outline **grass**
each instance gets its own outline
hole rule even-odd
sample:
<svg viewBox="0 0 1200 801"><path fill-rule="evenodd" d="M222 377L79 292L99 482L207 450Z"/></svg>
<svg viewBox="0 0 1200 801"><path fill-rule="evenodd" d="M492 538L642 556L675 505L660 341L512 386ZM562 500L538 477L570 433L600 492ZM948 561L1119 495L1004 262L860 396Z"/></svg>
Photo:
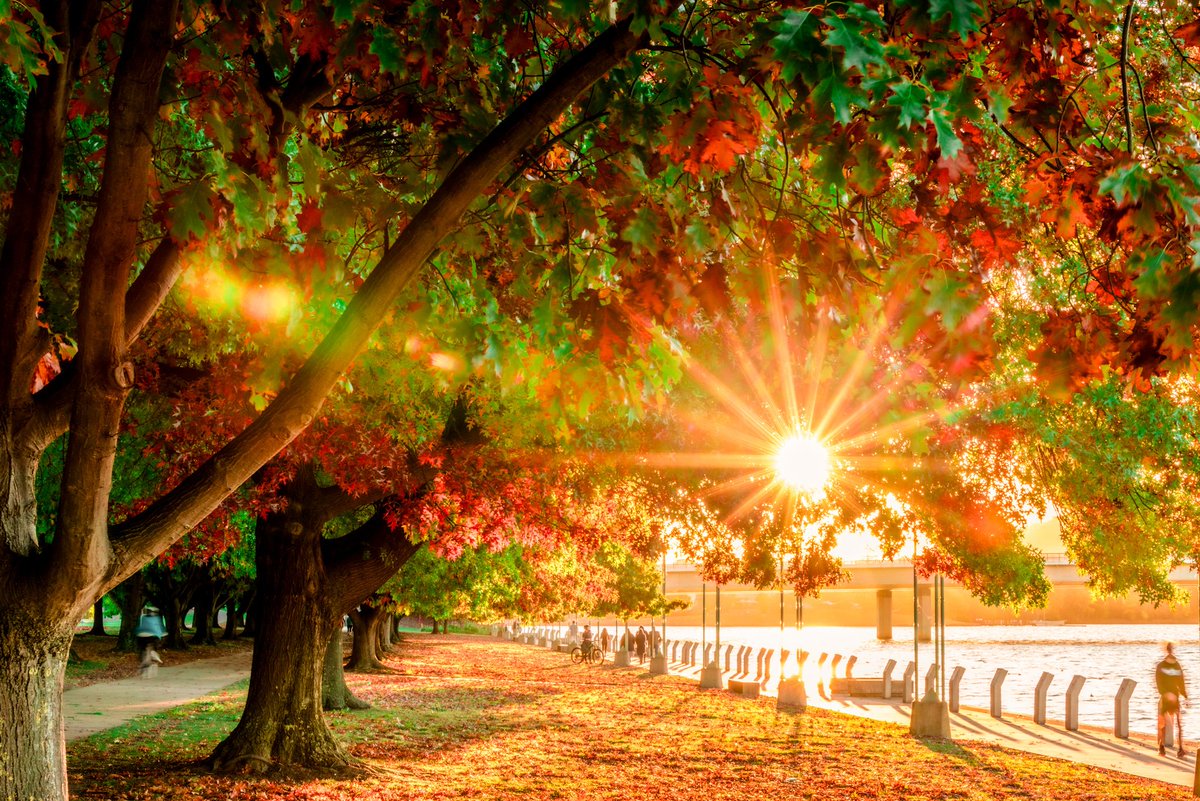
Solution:
<svg viewBox="0 0 1200 801"><path fill-rule="evenodd" d="M565 655L479 637L414 635L406 638L388 660L392 670L348 677L354 691L374 704L373 710L329 714L330 726L362 765L350 775L285 779L214 776L198 764L238 721L243 692L233 691L69 745L71 782L75 798L246 799L301 801L340 799L642 799L754 801L758 799L961 799L969 801L1000 799L1189 799L1186 788L972 742L925 742L911 738L903 728L814 709L802 714L776 712L772 699L746 700L725 692L700 692L693 683L676 677L651 677L643 670L571 666Z"/></svg>

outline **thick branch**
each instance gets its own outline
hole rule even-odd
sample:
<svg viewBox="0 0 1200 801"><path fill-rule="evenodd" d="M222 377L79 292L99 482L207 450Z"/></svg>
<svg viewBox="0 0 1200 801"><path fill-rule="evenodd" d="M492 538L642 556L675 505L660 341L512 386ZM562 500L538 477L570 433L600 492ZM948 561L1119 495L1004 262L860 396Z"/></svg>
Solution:
<svg viewBox="0 0 1200 801"><path fill-rule="evenodd" d="M87 242L78 316L78 333L80 346L78 398L86 397L86 401L73 404L56 535L52 544L51 596L84 598L89 604L108 564L107 513L120 418L125 396L132 385L132 366L126 362L126 328L123 303L136 254L138 229L147 195L161 78L175 30L177 0L136 0L116 71L110 103L105 165L100 191L100 199Z"/></svg>
<svg viewBox="0 0 1200 801"><path fill-rule="evenodd" d="M167 235L159 244L147 260L145 265L126 293L124 304L125 328L125 345L132 344L161 305L183 271L178 245Z"/></svg>
<svg viewBox="0 0 1200 801"><path fill-rule="evenodd" d="M38 78L29 97L21 141L21 159L3 246L0 250L0 360L0 374L4 382L4 397L10 408L27 403L33 367L42 352L42 339L37 322L37 305L40 281L61 183L65 136L65 110L75 73L92 36L98 4L93 2L73 4L63 0L41 4L48 25L57 32L53 41L64 54L63 62L49 61L46 74Z"/></svg>
<svg viewBox="0 0 1200 801"><path fill-rule="evenodd" d="M381 508L370 520L346 536L322 542L322 552L329 583L333 610L340 615L346 614L381 587L419 550L423 543L413 543L402 529L394 531L388 526Z"/></svg>
<svg viewBox="0 0 1200 801"><path fill-rule="evenodd" d="M453 231L462 213L528 145L582 93L636 49L642 36L631 32L629 19L606 31L569 61L511 113L452 172L388 250L332 330L272 404L250 426L179 485L139 515L123 524L113 538L118 550L106 583L112 586L194 526L257 469L309 425L331 387L378 326L404 287L421 269L439 241Z"/></svg>

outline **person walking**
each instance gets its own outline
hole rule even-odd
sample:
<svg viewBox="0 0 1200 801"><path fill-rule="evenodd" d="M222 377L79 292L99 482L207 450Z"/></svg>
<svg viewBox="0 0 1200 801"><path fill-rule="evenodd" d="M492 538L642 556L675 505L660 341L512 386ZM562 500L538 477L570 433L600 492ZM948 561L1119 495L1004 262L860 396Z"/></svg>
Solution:
<svg viewBox="0 0 1200 801"><path fill-rule="evenodd" d="M1183 743L1181 712L1181 698L1188 698L1182 668L1174 653L1174 645L1168 642L1165 646L1166 656L1156 665L1155 678L1156 687L1160 696L1157 735L1159 754L1165 756L1165 736L1173 716L1177 729L1178 757L1182 758L1187 755Z"/></svg>
<svg viewBox="0 0 1200 801"><path fill-rule="evenodd" d="M645 659L647 642L647 634L643 626L639 626L634 639L637 655L640 663L644 663Z"/></svg>
<svg viewBox="0 0 1200 801"><path fill-rule="evenodd" d="M601 648L604 652L608 652L610 649L610 636L606 628L602 628L599 637L599 643Z"/></svg>

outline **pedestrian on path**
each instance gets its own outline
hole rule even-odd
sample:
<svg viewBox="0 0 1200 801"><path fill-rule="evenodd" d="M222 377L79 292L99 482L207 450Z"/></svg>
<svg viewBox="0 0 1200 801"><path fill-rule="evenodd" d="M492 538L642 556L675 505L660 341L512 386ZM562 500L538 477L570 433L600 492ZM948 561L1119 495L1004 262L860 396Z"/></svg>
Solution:
<svg viewBox="0 0 1200 801"><path fill-rule="evenodd" d="M157 674L157 666L162 664L162 660L156 649L165 633L162 618L157 611L151 608L147 608L141 617L135 635L141 656L140 667L141 677L148 679Z"/></svg>
<svg viewBox="0 0 1200 801"><path fill-rule="evenodd" d="M1155 676L1156 687L1160 696L1157 733L1157 738L1160 755L1165 755L1165 736L1173 716L1177 729L1178 757L1183 758L1186 754L1183 743L1181 712L1181 698L1186 699L1187 693L1182 668L1175 656L1173 644L1168 642L1165 646L1166 656L1156 667Z"/></svg>
<svg viewBox="0 0 1200 801"><path fill-rule="evenodd" d="M643 626L639 626L635 636L635 643L637 655L640 663L644 663L645 659L647 643L647 634Z"/></svg>

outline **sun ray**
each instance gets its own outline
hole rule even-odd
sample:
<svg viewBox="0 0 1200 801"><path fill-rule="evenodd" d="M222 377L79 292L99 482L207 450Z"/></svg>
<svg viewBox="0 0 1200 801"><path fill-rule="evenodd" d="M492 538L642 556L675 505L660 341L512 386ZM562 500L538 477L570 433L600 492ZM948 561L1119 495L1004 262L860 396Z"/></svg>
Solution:
<svg viewBox="0 0 1200 801"><path fill-rule="evenodd" d="M792 364L792 356L786 318L783 312L782 294L773 252L764 258L765 276L768 287L768 310L770 322L770 330L775 338L773 343L784 396L784 406L785 418L795 426L799 417Z"/></svg>
<svg viewBox="0 0 1200 801"><path fill-rule="evenodd" d="M886 314L881 316L876 326L872 329L864 347L859 350L846 375L827 405L822 420L814 428L815 434L832 437L838 430L829 430L830 423L839 412L848 394L861 378L871 359L870 355L886 331L890 323L889 316Z"/></svg>

